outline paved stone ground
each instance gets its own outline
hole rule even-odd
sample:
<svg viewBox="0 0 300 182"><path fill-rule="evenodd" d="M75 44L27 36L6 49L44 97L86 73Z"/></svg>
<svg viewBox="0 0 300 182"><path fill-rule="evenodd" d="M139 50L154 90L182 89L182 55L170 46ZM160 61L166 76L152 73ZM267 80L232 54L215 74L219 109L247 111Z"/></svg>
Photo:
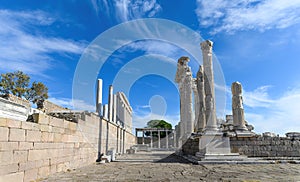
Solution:
<svg viewBox="0 0 300 182"><path fill-rule="evenodd" d="M255 182L253 181L300 181L300 164L239 164L231 165L227 164L221 165L194 165L170 152L140 152L133 155L125 155L118 157L118 161L106 164L95 164L65 173L59 173L51 176L47 179L41 180L50 182L57 181L61 182L80 181L124 181L128 182L135 181L161 181L165 182L170 181L247 181Z"/></svg>

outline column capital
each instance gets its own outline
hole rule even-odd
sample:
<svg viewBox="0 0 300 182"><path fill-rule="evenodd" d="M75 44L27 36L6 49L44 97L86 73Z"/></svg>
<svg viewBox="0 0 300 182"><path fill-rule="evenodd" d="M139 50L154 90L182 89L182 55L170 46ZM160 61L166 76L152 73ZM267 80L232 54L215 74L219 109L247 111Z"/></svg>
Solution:
<svg viewBox="0 0 300 182"><path fill-rule="evenodd" d="M201 43L200 44L202 51L212 53L213 42L209 40L207 40Z"/></svg>

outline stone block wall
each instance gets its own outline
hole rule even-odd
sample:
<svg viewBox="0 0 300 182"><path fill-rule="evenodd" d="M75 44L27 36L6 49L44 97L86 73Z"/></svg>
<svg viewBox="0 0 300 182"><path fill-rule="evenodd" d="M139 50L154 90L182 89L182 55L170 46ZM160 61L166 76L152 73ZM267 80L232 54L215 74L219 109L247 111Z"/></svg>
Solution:
<svg viewBox="0 0 300 182"><path fill-rule="evenodd" d="M60 111L70 111L70 109L65 108L55 104L47 100L46 99L43 103L43 108L42 110L46 113Z"/></svg>
<svg viewBox="0 0 300 182"><path fill-rule="evenodd" d="M241 138L233 137L230 138L230 142L231 152L236 153L250 157L300 157L300 139L293 139L286 137L270 137L257 136L253 137L239 137ZM190 139L184 143L182 147L182 151L184 155L195 155L199 150L199 138Z"/></svg>
<svg viewBox="0 0 300 182"><path fill-rule="evenodd" d="M83 117L79 118L78 123L71 122L53 117L43 114L35 114L34 116L36 123L16 120L4 118L0 118L0 181L29 181L41 178L46 177L50 174L80 167L94 163L97 158L99 143L99 137L107 131L103 127L99 135L100 118L96 114L90 113L83 113ZM110 148L115 148L117 143L113 133L117 131L116 126L112 125L103 119L104 125L110 125L109 132L109 141L101 143L102 150L106 145ZM124 149L128 148L135 143L135 136L129 133L125 133L125 138Z"/></svg>
<svg viewBox="0 0 300 182"><path fill-rule="evenodd" d="M189 138L182 146L181 148L184 155L192 155L194 156L198 151L199 153L199 138L192 138L194 139Z"/></svg>
<svg viewBox="0 0 300 182"><path fill-rule="evenodd" d="M254 137L250 137L240 138L232 137L230 140L231 151L234 152L238 153L251 157L300 157L300 139L293 139L286 137L269 137L258 136Z"/></svg>

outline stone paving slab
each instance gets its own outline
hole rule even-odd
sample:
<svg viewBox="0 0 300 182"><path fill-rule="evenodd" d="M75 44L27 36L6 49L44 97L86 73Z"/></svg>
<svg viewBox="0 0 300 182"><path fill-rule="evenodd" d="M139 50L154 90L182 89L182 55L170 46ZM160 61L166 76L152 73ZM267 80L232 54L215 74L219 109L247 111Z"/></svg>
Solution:
<svg viewBox="0 0 300 182"><path fill-rule="evenodd" d="M215 164L195 165L184 159L170 152L145 152L131 155L126 155L117 157L118 162L113 162L106 164L94 164L68 172L55 174L46 179L42 180L51 182L56 181L62 182L85 181L122 181L126 182L137 181L160 181L164 182L171 181L240 181L288 181L300 181L300 164L281 164Z"/></svg>

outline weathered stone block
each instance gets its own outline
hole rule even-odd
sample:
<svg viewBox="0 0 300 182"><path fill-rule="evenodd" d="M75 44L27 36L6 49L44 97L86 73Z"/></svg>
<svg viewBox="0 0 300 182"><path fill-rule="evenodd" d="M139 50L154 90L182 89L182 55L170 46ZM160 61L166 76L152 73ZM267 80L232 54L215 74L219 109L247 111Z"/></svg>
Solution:
<svg viewBox="0 0 300 182"><path fill-rule="evenodd" d="M0 153L0 157L1 165L6 165L14 163L13 160L13 151L1 151Z"/></svg>
<svg viewBox="0 0 300 182"><path fill-rule="evenodd" d="M64 133L65 128L64 130L64 128L56 127L53 126L52 128L52 132L57 133Z"/></svg>
<svg viewBox="0 0 300 182"><path fill-rule="evenodd" d="M0 127L4 126L5 128L7 125L7 119L5 118L0 117Z"/></svg>
<svg viewBox="0 0 300 182"><path fill-rule="evenodd" d="M47 132L42 132L41 139L42 142L49 142L49 133Z"/></svg>
<svg viewBox="0 0 300 182"><path fill-rule="evenodd" d="M49 121L49 125L57 127L59 127L63 128L64 126L64 120L62 119L57 118L53 117L51 117Z"/></svg>
<svg viewBox="0 0 300 182"><path fill-rule="evenodd" d="M27 122L23 121L22 123L21 121L21 127L22 129L31 130L40 130L40 125L36 123L31 122Z"/></svg>
<svg viewBox="0 0 300 182"><path fill-rule="evenodd" d="M44 150L29 150L28 159L29 161L40 160L47 159L49 158L48 154L47 149L42 149Z"/></svg>
<svg viewBox="0 0 300 182"><path fill-rule="evenodd" d="M42 124L41 126L40 124L40 130L43 132L52 132L52 126L48 125L46 125Z"/></svg>
<svg viewBox="0 0 300 182"><path fill-rule="evenodd" d="M38 178L40 178L48 176L50 173L50 166L44 166L38 169Z"/></svg>
<svg viewBox="0 0 300 182"><path fill-rule="evenodd" d="M27 130L26 133L26 141L33 141L31 142L41 141L41 131Z"/></svg>
<svg viewBox="0 0 300 182"><path fill-rule="evenodd" d="M62 142L62 134L58 133L54 133L53 143L54 142Z"/></svg>
<svg viewBox="0 0 300 182"><path fill-rule="evenodd" d="M25 141L25 130L16 128L10 128L9 141Z"/></svg>
<svg viewBox="0 0 300 182"><path fill-rule="evenodd" d="M56 166L57 168L56 164L51 164L49 173L52 174L56 173L57 171Z"/></svg>
<svg viewBox="0 0 300 182"><path fill-rule="evenodd" d="M8 141L9 135L9 129L5 127L0 127L0 141Z"/></svg>
<svg viewBox="0 0 300 182"><path fill-rule="evenodd" d="M33 116L35 121L36 119L37 123L48 125L49 123L49 119L50 117L44 114L43 114L37 113L39 114L34 114Z"/></svg>
<svg viewBox="0 0 300 182"><path fill-rule="evenodd" d="M34 169L26 170L24 174L24 182L36 181L34 180L38 179L38 174L37 176L38 172L38 169L36 168Z"/></svg>
<svg viewBox="0 0 300 182"><path fill-rule="evenodd" d="M4 165L0 165L0 176L11 173L17 172L19 167L17 163L13 163L15 164Z"/></svg>
<svg viewBox="0 0 300 182"><path fill-rule="evenodd" d="M24 176L24 172L20 172L16 173L13 173L2 176L0 176L0 181L3 182L17 182L21 181L19 182L23 181Z"/></svg>
<svg viewBox="0 0 300 182"><path fill-rule="evenodd" d="M0 151L5 151L18 150L18 142L0 142Z"/></svg>
<svg viewBox="0 0 300 182"><path fill-rule="evenodd" d="M11 128L21 128L21 121L19 121L7 118L7 126Z"/></svg>
<svg viewBox="0 0 300 182"><path fill-rule="evenodd" d="M13 154L13 160L15 163L26 162L27 160L28 155L28 151L14 151Z"/></svg>
<svg viewBox="0 0 300 182"><path fill-rule="evenodd" d="M33 149L33 142L19 142L19 150L26 150Z"/></svg>

